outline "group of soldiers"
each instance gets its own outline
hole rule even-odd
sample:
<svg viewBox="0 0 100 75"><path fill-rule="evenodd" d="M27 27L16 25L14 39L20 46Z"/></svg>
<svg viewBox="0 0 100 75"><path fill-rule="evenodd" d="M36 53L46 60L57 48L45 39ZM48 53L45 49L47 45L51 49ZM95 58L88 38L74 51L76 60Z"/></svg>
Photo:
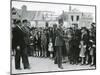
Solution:
<svg viewBox="0 0 100 75"><path fill-rule="evenodd" d="M28 56L41 57L45 57L45 58L49 57L53 59L54 59L54 64L58 64L58 67L61 69L63 69L62 62L63 64L63 60L66 60L65 62L67 62L67 60L73 65L74 64L79 64L81 62L82 66L84 64L90 64L91 66L97 64L95 63L96 57L96 32L95 23L92 23L90 29L85 28L87 27L83 27L80 29L78 28L78 24L73 24L74 27L66 28L64 31L63 24L63 20L61 19L58 20L58 25L56 24L53 25L53 27L49 27L49 23L47 22L46 21L45 28L41 28L31 27L29 21L25 19L26 20L13 20L12 35L12 50L15 56L15 68L17 69L21 69L20 66L20 60L22 57L22 62L24 66L24 69L30 69L29 60L28 61ZM83 45L82 43L83 41Z"/></svg>

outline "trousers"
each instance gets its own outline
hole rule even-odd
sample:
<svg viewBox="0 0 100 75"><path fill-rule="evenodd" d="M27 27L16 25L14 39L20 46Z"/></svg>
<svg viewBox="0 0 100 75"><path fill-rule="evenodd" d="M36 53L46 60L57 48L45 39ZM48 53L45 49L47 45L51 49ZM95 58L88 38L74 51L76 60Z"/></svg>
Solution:
<svg viewBox="0 0 100 75"><path fill-rule="evenodd" d="M20 68L20 61L22 57L22 61L24 68L28 68L29 67L29 63L28 58L27 49L26 48L22 48L19 50L16 49L15 60L15 67L16 69Z"/></svg>
<svg viewBox="0 0 100 75"><path fill-rule="evenodd" d="M56 49L56 54L55 61L58 65L58 67L61 67L62 65L62 46L57 46Z"/></svg>

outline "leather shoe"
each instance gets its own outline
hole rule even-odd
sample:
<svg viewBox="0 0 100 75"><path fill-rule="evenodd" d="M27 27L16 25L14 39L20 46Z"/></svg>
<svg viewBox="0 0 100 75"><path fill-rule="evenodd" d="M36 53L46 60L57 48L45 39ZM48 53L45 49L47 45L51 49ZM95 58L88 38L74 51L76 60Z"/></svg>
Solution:
<svg viewBox="0 0 100 75"><path fill-rule="evenodd" d="M16 68L16 70L21 70L21 68Z"/></svg>
<svg viewBox="0 0 100 75"><path fill-rule="evenodd" d="M63 69L63 67L61 66L58 68Z"/></svg>

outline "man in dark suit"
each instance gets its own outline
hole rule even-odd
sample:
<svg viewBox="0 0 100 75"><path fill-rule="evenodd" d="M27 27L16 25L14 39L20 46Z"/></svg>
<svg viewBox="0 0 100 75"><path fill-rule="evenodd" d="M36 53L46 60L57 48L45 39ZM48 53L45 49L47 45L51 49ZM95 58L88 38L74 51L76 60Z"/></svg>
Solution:
<svg viewBox="0 0 100 75"><path fill-rule="evenodd" d="M56 39L55 40L56 52L55 64L58 64L58 67L61 69L63 69L62 64L62 48L64 45L63 35L63 31L62 26L63 24L60 18L59 22L59 26L57 30L56 31Z"/></svg>
<svg viewBox="0 0 100 75"><path fill-rule="evenodd" d="M74 57L73 61L74 59L74 64L78 64L79 53L80 51L79 46L81 38L81 32L78 28L78 24L74 24L74 31L73 29L74 33L73 38L74 48L73 53Z"/></svg>
<svg viewBox="0 0 100 75"><path fill-rule="evenodd" d="M12 44L13 44L16 54L15 55L15 68L20 70L21 69L20 66L20 60L22 57L22 62L24 66L24 69L28 69L29 67L29 63L27 54L27 50L25 48L26 45L25 44L24 35L26 34L22 31L21 26L21 21L19 20L16 21L16 26L13 30L12 32L13 36Z"/></svg>
<svg viewBox="0 0 100 75"><path fill-rule="evenodd" d="M52 36L53 48L54 52L53 50L53 58L55 58L56 54L56 49L55 42L56 36L57 24L54 24L53 27L53 35Z"/></svg>
<svg viewBox="0 0 100 75"><path fill-rule="evenodd" d="M50 56L50 52L48 50L49 38L49 24L50 23L46 22L45 29L45 33L47 40L47 47L46 45L47 55L45 56L49 57Z"/></svg>

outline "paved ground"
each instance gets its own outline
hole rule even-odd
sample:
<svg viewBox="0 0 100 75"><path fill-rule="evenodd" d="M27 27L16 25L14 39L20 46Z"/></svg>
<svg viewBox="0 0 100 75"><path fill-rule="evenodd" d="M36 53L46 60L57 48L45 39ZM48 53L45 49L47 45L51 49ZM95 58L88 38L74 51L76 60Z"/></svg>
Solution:
<svg viewBox="0 0 100 75"><path fill-rule="evenodd" d="M46 58L33 57L29 57L29 61L31 69L25 69L27 70L23 69L23 65L21 63L21 66L22 70L16 70L15 67L14 63L15 65L14 61L14 57L12 57L12 74L21 73L29 73L38 72L42 72L55 71L69 70L73 70L86 69L95 69L95 67L91 67L88 65L84 65L80 66L80 64L78 65L73 65L69 64L69 62L63 64L63 68L65 69L59 69L57 65L53 63L54 61L52 59Z"/></svg>

